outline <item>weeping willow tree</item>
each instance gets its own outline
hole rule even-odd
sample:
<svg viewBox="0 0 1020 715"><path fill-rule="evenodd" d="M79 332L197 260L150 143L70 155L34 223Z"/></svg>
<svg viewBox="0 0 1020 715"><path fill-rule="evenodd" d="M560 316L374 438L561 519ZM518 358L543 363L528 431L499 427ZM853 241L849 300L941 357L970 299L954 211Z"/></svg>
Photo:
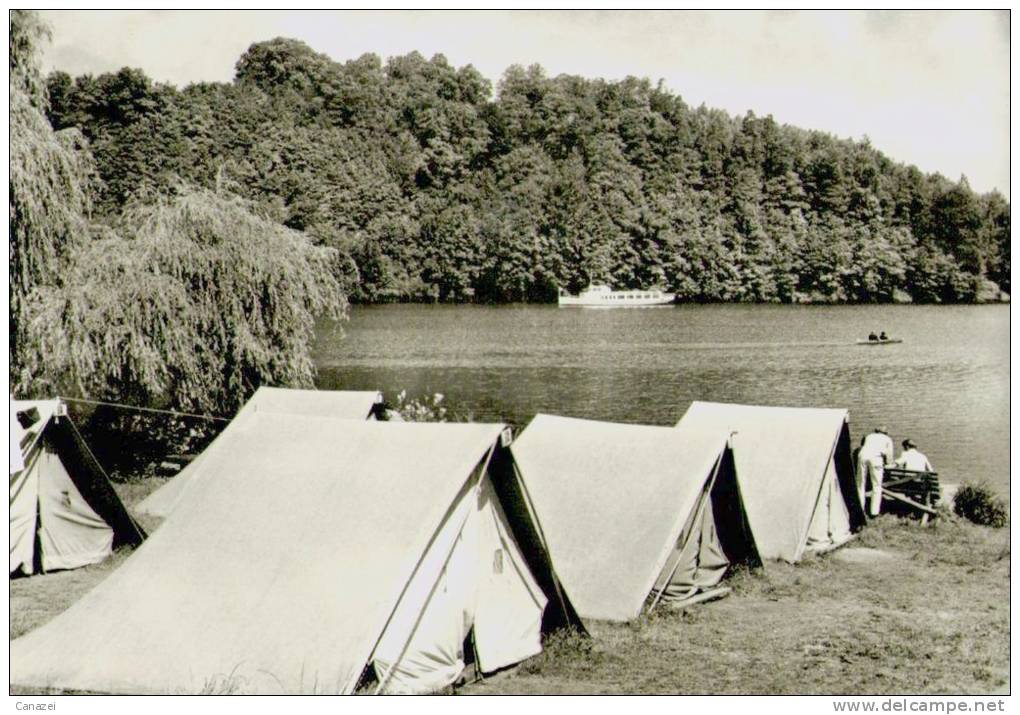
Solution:
<svg viewBox="0 0 1020 715"><path fill-rule="evenodd" d="M95 182L92 158L80 133L55 133L43 114L47 102L35 48L48 32L35 14L16 11L11 16L10 58L11 154L9 251L10 277L11 383L20 396L66 394L229 414L261 383L309 387L315 375L311 355L315 316L344 317L347 307L344 268L333 249L313 245L306 236L255 214L251 206L230 194L186 187L129 207L109 225L96 224L91 218L91 197Z"/></svg>
<svg viewBox="0 0 1020 715"><path fill-rule="evenodd" d="M25 382L19 367L25 363L25 330L31 307L26 298L36 286L58 286L62 284L68 259L74 248L87 240L89 229L88 218L91 207L91 185L94 168L90 155L83 148L81 135L73 130L55 134L43 113L46 99L44 87L37 68L36 45L45 35L45 28L33 14L14 10L11 15L10 64L9 282L10 376L15 385Z"/></svg>
<svg viewBox="0 0 1020 715"><path fill-rule="evenodd" d="M129 208L118 223L119 234L110 229L75 253L62 287L43 286L34 293L35 313L27 334L35 347L25 368L36 384L54 390L193 410L229 412L238 407L260 383L310 387L315 373L310 355L316 315L340 318L346 313L345 288L334 249L312 245L304 235L258 216L240 199L201 189L181 188L176 196Z"/></svg>
<svg viewBox="0 0 1020 715"><path fill-rule="evenodd" d="M50 38L50 32L48 27L35 12L23 10L11 10L9 21L9 64L11 89L16 88L29 97L38 109L46 109L46 90L40 67L38 55L41 43Z"/></svg>

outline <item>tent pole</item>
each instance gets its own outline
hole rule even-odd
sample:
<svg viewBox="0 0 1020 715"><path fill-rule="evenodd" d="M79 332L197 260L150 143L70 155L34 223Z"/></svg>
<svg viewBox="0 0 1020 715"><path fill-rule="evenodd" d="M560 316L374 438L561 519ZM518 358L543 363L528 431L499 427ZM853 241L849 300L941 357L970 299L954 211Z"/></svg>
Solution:
<svg viewBox="0 0 1020 715"><path fill-rule="evenodd" d="M480 664L480 660L477 647L476 634L473 622L469 633L470 637L470 642L474 657L475 683L484 679ZM490 451L485 463L484 467L479 474L478 487L480 491L481 482L485 475L488 471L488 467L494 454L496 448L495 444Z"/></svg>
<svg viewBox="0 0 1020 715"><path fill-rule="evenodd" d="M479 682L485 679L481 669L476 640L477 639L473 623L470 632L470 640L471 646L474 656L474 660L475 680L472 682Z"/></svg>

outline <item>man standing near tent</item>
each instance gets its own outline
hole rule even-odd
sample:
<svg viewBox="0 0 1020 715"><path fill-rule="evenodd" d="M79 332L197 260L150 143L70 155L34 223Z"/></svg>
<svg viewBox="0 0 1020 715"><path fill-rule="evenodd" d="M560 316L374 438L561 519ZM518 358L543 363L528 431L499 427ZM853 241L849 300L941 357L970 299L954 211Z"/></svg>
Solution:
<svg viewBox="0 0 1020 715"><path fill-rule="evenodd" d="M865 503L866 484L870 479L871 487L871 497L868 503L868 514L872 517L877 517L880 511L881 497L881 488L885 465L893 463L894 446L884 427L878 427L865 438L858 455L858 489L862 507Z"/></svg>
<svg viewBox="0 0 1020 715"><path fill-rule="evenodd" d="M905 439L902 443L903 450L896 462L896 466L909 470L933 472L934 470L926 455L917 450L916 445L911 439Z"/></svg>

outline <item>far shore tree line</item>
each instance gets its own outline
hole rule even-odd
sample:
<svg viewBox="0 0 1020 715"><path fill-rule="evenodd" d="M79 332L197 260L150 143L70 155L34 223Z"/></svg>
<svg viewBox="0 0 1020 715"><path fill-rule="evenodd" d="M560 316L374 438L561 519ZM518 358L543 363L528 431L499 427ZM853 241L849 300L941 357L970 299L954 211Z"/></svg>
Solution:
<svg viewBox="0 0 1020 715"><path fill-rule="evenodd" d="M690 301L801 302L968 302L1009 289L1010 205L998 192L979 196L966 184L896 163L867 143L777 124L773 119L690 106L665 88L634 77L617 82L571 76L547 77L539 66L509 68L495 88L472 67L454 68L440 54L428 60L416 53L383 61L371 54L340 64L290 38L255 43L238 59L234 81L175 88L128 68L102 75L41 74L37 50L49 32L32 11L11 14L10 377L17 395L65 393L229 414L260 384L311 385L314 375L310 352L315 316L345 317L349 301L509 302L554 300L558 288L577 290L596 280L620 288L661 286Z"/></svg>
<svg viewBox="0 0 1020 715"><path fill-rule="evenodd" d="M1009 287L1010 206L998 192L979 196L966 184L895 162L869 144L778 124L771 118L690 106L665 88L635 77L615 82L571 76L547 77L539 66L509 68L495 88L472 67L453 68L440 54L428 60L416 53L383 61L371 54L340 64L295 40L281 38L252 45L238 60L233 82L192 84L182 89L153 82L137 68L97 76L54 73L47 78L48 118L55 129L76 128L86 138L95 163L98 213L116 215L132 202L175 193L182 184L212 190L224 186L255 206L260 215L335 250L350 274L353 301L507 302L553 300L558 287L576 290L595 280L621 288L661 286L690 301L797 302L968 302Z"/></svg>

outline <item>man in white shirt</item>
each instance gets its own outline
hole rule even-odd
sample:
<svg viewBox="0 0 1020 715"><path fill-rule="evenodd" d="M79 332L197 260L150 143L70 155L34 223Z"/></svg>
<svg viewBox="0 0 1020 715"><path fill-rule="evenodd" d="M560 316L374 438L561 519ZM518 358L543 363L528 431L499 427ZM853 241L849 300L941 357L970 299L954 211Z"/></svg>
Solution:
<svg viewBox="0 0 1020 715"><path fill-rule="evenodd" d="M881 500L881 487L883 479L885 464L892 464L894 453L894 446L884 427L879 427L865 437L858 455L858 472L857 477L859 496L863 507L865 500L866 484L870 479L871 487L871 498L867 505L870 516L875 517L879 515Z"/></svg>
<svg viewBox="0 0 1020 715"><path fill-rule="evenodd" d="M903 450L896 462L896 466L906 469L917 471L926 471L930 472L934 470L926 455L917 450L916 445L911 439L905 439L902 443Z"/></svg>

